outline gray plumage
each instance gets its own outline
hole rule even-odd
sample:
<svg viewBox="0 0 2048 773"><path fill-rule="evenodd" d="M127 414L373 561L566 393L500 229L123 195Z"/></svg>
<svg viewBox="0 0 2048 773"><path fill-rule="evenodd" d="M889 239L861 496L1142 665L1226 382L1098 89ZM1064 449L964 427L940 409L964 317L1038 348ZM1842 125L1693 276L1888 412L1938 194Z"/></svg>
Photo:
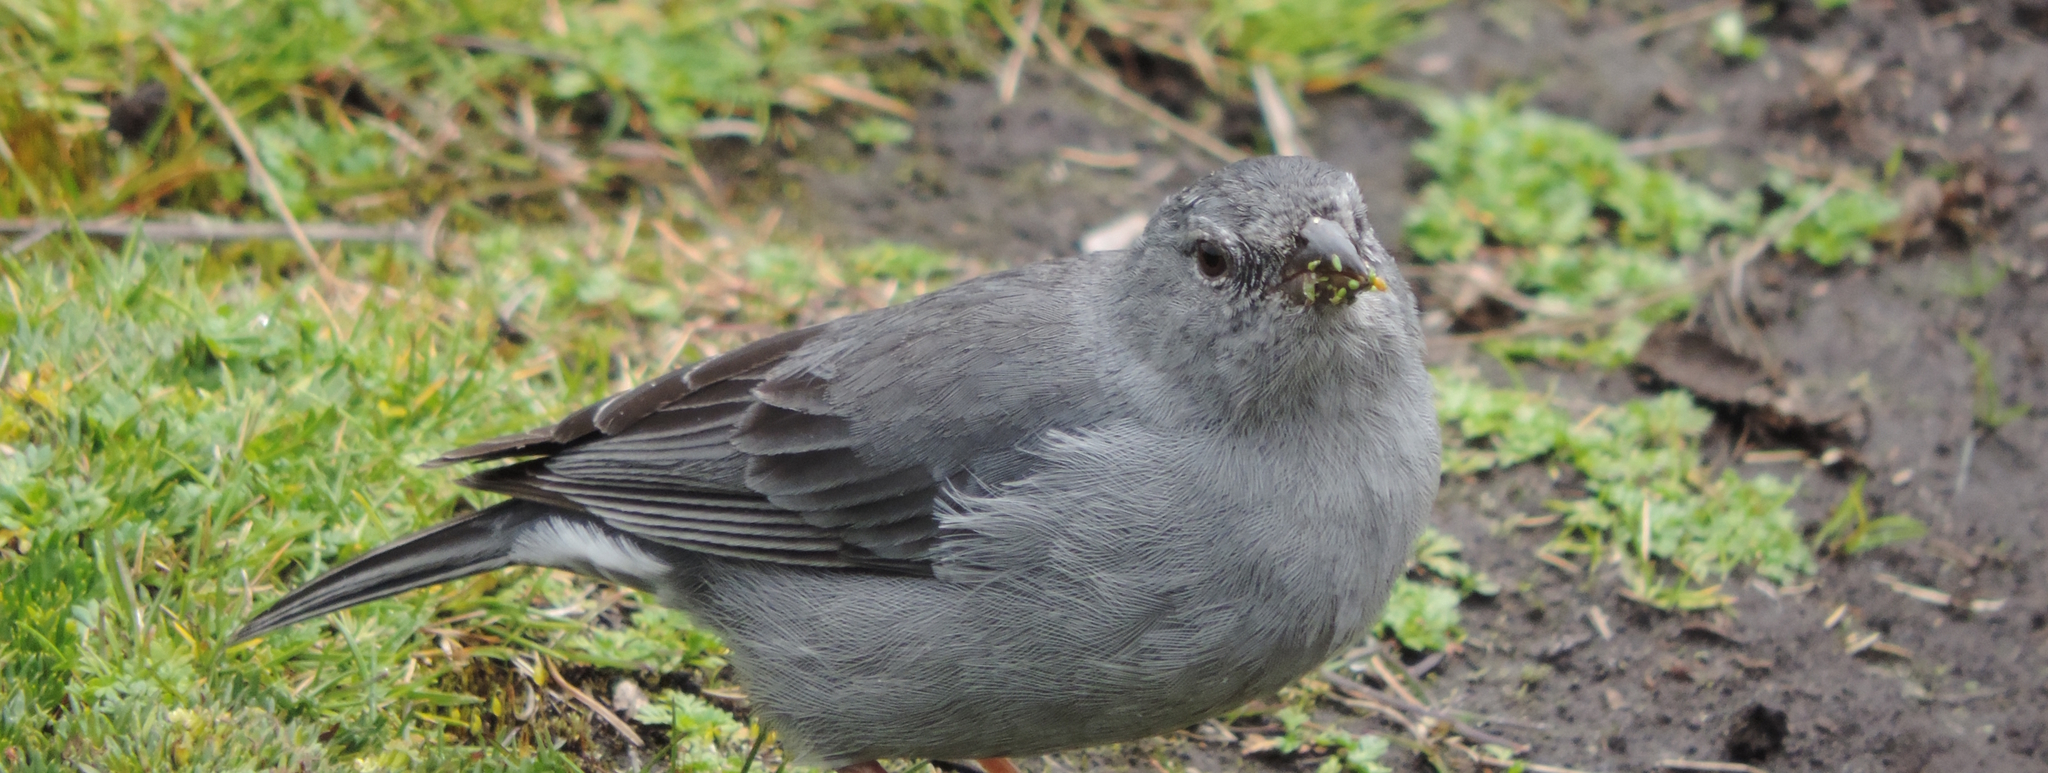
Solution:
<svg viewBox="0 0 2048 773"><path fill-rule="evenodd" d="M1368 225L1351 176L1307 158L1260 158L1231 165L1166 200L1134 247L995 273L892 307L761 340L598 403L549 427L456 450L436 463L530 457L465 481L515 498L380 548L290 594L237 633L238 638L421 585L515 563L563 567L649 590L722 636L756 709L804 764L839 766L882 758L960 759L1024 755L1140 738L1193 724L1295 680L1370 629L1437 492L1439 442L1413 297Z"/></svg>

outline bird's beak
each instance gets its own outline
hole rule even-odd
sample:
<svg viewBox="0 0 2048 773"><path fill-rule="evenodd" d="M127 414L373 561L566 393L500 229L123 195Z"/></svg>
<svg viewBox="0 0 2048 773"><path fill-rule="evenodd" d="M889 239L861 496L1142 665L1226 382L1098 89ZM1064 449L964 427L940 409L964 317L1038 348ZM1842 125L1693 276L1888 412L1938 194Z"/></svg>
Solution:
<svg viewBox="0 0 2048 773"><path fill-rule="evenodd" d="M1365 292L1388 290L1386 282L1375 274L1360 255L1353 241L1339 224L1313 216L1301 230L1302 246L1289 260L1276 290L1283 298L1305 306L1326 305L1349 305Z"/></svg>

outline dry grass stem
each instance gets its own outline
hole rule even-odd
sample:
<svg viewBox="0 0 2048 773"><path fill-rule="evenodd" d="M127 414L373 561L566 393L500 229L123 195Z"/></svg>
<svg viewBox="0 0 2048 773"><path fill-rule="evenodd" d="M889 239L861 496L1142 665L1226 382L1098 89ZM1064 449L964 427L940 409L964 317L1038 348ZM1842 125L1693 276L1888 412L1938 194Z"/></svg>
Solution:
<svg viewBox="0 0 2048 773"><path fill-rule="evenodd" d="M1604 641L1611 641L1614 635L1605 613L1597 607L1588 607L1585 614L1588 621Z"/></svg>
<svg viewBox="0 0 2048 773"><path fill-rule="evenodd" d="M1432 708L1376 689L1325 669L1319 675L1336 690L1355 700L1429 717L1446 722L1459 735L1483 744L1492 744L1513 750L1518 754L1529 751L1531 746L1474 727L1450 712Z"/></svg>
<svg viewBox="0 0 2048 773"><path fill-rule="evenodd" d="M1000 104L1008 105L1014 100L1024 64L1030 55L1043 12L1046 0L1028 0L1018 27L1018 33L1013 37L1011 49L998 72L998 92Z"/></svg>
<svg viewBox="0 0 2048 773"><path fill-rule="evenodd" d="M1837 606L1823 622L1823 630L1828 630L1834 628L1844 617L1848 609L1848 604L1842 604Z"/></svg>
<svg viewBox="0 0 2048 773"><path fill-rule="evenodd" d="M1708 20L1725 11L1739 9L1742 4L1737 0L1715 0L1688 8L1659 15L1626 29L1623 34L1630 39L1640 40L1679 27Z"/></svg>
<svg viewBox="0 0 2048 773"><path fill-rule="evenodd" d="M609 708L583 690L568 682L558 669L549 664L546 668L553 682L578 703L582 704L600 719L620 733L630 745L637 748L644 746L644 742L634 729Z"/></svg>
<svg viewBox="0 0 2048 773"><path fill-rule="evenodd" d="M1675 759L1665 759L1658 762L1658 767L1669 770L1700 771L1711 773L1769 773L1760 767L1740 763Z"/></svg>
<svg viewBox="0 0 2048 773"><path fill-rule="evenodd" d="M1507 769L1521 766L1522 770L1534 773L1587 773L1578 769L1517 760L1503 760L1472 753L1473 760L1480 765L1491 768Z"/></svg>
<svg viewBox="0 0 2048 773"><path fill-rule="evenodd" d="M1137 166L1141 160L1141 155L1134 151L1111 153L1093 151L1073 146L1061 146L1055 153L1060 160L1086 167L1112 170L1129 169Z"/></svg>
<svg viewBox="0 0 2048 773"><path fill-rule="evenodd" d="M1883 572L1878 572L1874 574L1876 580L1900 594L1919 601L1939 606L1962 608L1966 606L1969 611L1979 613L1989 613L2003 610L2009 599L1971 599L1964 603L1959 603L1953 595L1935 589L1908 583L1893 575Z"/></svg>
<svg viewBox="0 0 2048 773"><path fill-rule="evenodd" d="M202 220L180 222L119 219L105 219L72 224L63 219L0 219L0 233L20 233L43 236L70 226L87 236L119 238L135 235L146 241L174 242L185 241L233 241L296 238L289 223L255 223ZM418 224L401 222L396 224L376 226L332 223L318 223L301 226L295 233L311 242L416 242L425 249L423 238L428 229Z"/></svg>
<svg viewBox="0 0 2048 773"><path fill-rule="evenodd" d="M832 74L810 74L802 79L803 84L819 92L841 100L857 104L886 113L907 121L916 120L916 111L907 103L899 99L885 95Z"/></svg>
<svg viewBox="0 0 2048 773"><path fill-rule="evenodd" d="M1251 72L1258 105L1264 122L1273 143L1274 153L1281 156L1299 156L1312 154L1304 140L1300 137L1297 124L1286 101L1277 84L1268 65L1261 63L1253 65Z"/></svg>
<svg viewBox="0 0 2048 773"><path fill-rule="evenodd" d="M1389 668L1385 664L1384 660L1377 653L1368 658L1367 663L1369 668L1381 679L1386 683L1389 690L1410 704L1420 706L1425 705L1419 698L1409 691L1401 679Z"/></svg>
<svg viewBox="0 0 2048 773"><path fill-rule="evenodd" d="M1247 154L1179 118L1124 86L1116 76L1098 67L1090 67L1076 60L1072 52L1062 45L1052 45L1054 38L1048 35L1045 50L1055 63L1072 74L1085 85L1142 116L1221 161L1231 163L1246 158Z"/></svg>
<svg viewBox="0 0 2048 773"><path fill-rule="evenodd" d="M284 225L304 257L326 284L332 285L336 280L332 270L313 247L311 241L290 210L281 190L261 161L253 144L229 109L192 64L161 32L151 32L152 37L172 64L202 96L228 133L247 165L250 177L256 181L265 198Z"/></svg>

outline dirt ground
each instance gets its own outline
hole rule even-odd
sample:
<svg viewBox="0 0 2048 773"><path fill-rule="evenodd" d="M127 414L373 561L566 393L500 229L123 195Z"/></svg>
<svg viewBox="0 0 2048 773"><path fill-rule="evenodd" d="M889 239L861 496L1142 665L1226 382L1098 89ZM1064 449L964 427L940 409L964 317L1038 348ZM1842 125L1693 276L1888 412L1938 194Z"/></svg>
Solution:
<svg viewBox="0 0 2048 773"><path fill-rule="evenodd" d="M1508 526L1564 485L1533 468L1446 482L1436 525L1466 541L1468 557L1508 590L1463 608L1471 640L1428 672L1424 701L1533 748L1525 759L1588 771L1651 770L1667 759L1747 762L1772 771L2048 771L2048 580L2035 571L2048 551L2048 282L2048 81L2048 1L1855 0L1847 9L1821 11L1807 0L1749 5L1769 48L1758 61L1727 61L1705 47L1706 17L1684 3L1599 3L1578 12L1541 0L1459 3L1438 14L1436 32L1392 56L1387 74L1456 93L1521 87L1539 107L1592 121L1628 139L1679 137L1683 149L1655 156L1726 191L1757 184L1769 164L1878 169L1897 149L1910 237L1869 265L1822 269L1802 259L1764 259L1690 324L1694 336L1650 366L1609 373L1528 369L1528 383L1556 382L1566 399L1628 399L1676 380L1724 403L1707 452L1725 465L1804 479L1796 507L1804 524L1821 523L1856 475L1868 472L1877 512L1910 512L1931 526L1926 540L1827 562L1811 584L1782 591L1738 576L1726 589L1738 600L1726 614L1668 615L1625 601L1611 579L1573 577L1533 556L1551 532ZM917 141L867 156L852 147L730 173L796 181L795 228L850 242L881 237L932 243L1004 265L1069 252L1085 230L1154 205L1167 192L1218 164L1052 71L1029 70L1017 103L999 106L988 83L955 83L921 103ZM1358 174L1381 235L1397 235L1405 200L1423 182L1406 150L1427 128L1402 104L1345 92L1311 99L1306 138L1318 155ZM1026 769L1155 769L1154 754L1201 771L1311 769L1317 760L1244 753L1212 732L1033 762ZM2039 407L1991 432L1972 426L1974 373L1959 330L1988 348L2003 400ZM1682 366L1708 349L1733 357L1775 404L1689 381ZM1061 160L1060 147L1137 155L1137 165L1107 170ZM1433 360L1477 359L1437 313ZM1320 718L1355 730L1400 733L1390 723L1331 711ZM1947 607L1900 594L1884 577L1953 595ZM1398 749L1387 758L1403 771L1429 769L1421 756ZM1884 645L1848 655L1847 638L1872 632ZM1972 270L2003 269L2004 279L1966 290ZM1610 640L1588 621L1608 620Z"/></svg>

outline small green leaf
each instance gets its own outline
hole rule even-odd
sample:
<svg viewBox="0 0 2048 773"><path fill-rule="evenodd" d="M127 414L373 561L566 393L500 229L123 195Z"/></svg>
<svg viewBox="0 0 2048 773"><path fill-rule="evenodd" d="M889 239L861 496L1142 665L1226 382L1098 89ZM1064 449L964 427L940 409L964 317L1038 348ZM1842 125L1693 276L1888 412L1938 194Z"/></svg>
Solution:
<svg viewBox="0 0 2048 773"><path fill-rule="evenodd" d="M913 130L910 124L900 120L878 116L869 116L857 122L848 129L849 136L856 142L865 146L892 146L906 143L913 137Z"/></svg>
<svg viewBox="0 0 2048 773"><path fill-rule="evenodd" d="M1838 549L1841 545L1840 540L1848 536L1867 519L1867 506L1864 499L1864 491L1869 477L1865 474L1859 474L1832 512L1831 516L1815 534L1814 545L1826 549Z"/></svg>
<svg viewBox="0 0 2048 773"><path fill-rule="evenodd" d="M1971 358L1974 378L1973 399L1973 419L1977 426L1994 431L2014 419L2026 416L2032 409L2031 404L2022 402L2010 406L2004 405L2004 399L1995 375L1993 358L1988 349L1965 331L1958 330L1957 339Z"/></svg>
<svg viewBox="0 0 2048 773"><path fill-rule="evenodd" d="M1381 630L1390 632L1408 649L1419 651L1441 650L1454 642L1463 640L1465 633L1460 625L1459 594L1451 589L1401 578L1397 580L1382 617Z"/></svg>
<svg viewBox="0 0 2048 773"><path fill-rule="evenodd" d="M1848 536L1843 545L1845 552L1853 556L1886 545L1920 539L1926 535L1927 528L1924 523L1908 515L1894 514L1870 521Z"/></svg>

